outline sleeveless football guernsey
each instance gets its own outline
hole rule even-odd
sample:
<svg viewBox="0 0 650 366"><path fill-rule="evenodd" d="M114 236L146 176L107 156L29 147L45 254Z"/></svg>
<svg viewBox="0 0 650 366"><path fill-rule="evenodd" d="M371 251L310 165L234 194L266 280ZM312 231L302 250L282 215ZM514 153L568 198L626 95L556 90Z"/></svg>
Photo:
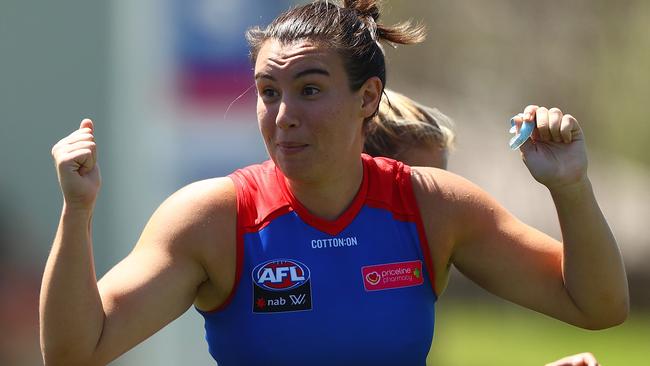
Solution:
<svg viewBox="0 0 650 366"><path fill-rule="evenodd" d="M314 365L425 365L433 334L435 294L428 246L412 187L409 167L392 159L372 158L364 154L362 158L364 170L361 187L347 210L335 221L324 220L310 214L291 193L280 170L270 161L238 170L230 175L237 191L237 264L235 285L231 294L221 307L209 312L200 311L204 318L209 351L220 366L247 365Z"/></svg>

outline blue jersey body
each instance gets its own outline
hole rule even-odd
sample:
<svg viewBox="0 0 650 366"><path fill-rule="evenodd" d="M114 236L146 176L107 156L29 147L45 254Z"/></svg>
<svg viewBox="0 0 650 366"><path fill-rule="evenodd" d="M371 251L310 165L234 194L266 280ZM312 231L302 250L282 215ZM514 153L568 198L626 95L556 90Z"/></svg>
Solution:
<svg viewBox="0 0 650 366"><path fill-rule="evenodd" d="M237 280L230 297L220 308L210 312L201 312L205 319L206 337L210 352L220 366L245 365L424 365L433 338L435 293L427 243L411 184L409 167L393 160L363 156L364 176L361 187L350 207L335 221L323 220L310 214L291 194L280 171L270 161L237 171L230 176L235 183L238 203L237 234Z"/></svg>

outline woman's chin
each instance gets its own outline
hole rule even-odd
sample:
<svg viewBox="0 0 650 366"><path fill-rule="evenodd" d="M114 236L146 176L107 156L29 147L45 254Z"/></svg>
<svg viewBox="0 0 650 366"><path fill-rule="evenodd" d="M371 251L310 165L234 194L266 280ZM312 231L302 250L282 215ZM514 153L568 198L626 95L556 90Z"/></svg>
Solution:
<svg viewBox="0 0 650 366"><path fill-rule="evenodd" d="M308 181L313 174L314 169L312 165L306 162L296 161L288 161L279 159L274 162L282 172L285 177L291 180L296 181Z"/></svg>

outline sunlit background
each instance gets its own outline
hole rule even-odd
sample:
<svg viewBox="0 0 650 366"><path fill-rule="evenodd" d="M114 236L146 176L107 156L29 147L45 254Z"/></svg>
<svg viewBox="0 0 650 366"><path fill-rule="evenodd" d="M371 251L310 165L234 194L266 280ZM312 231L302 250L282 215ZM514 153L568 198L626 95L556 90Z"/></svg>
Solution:
<svg viewBox="0 0 650 366"><path fill-rule="evenodd" d="M94 221L94 246L98 277L127 255L151 213L170 194L190 181L227 174L236 168L266 159L256 125L251 73L243 31L252 25L264 25L294 1L259 0L72 1L38 2L3 0L0 6L0 365L39 365L37 304L40 278L58 220L62 200L50 156L51 146L78 126L83 116L95 119L103 184ZM388 50L388 86L445 112L456 121L458 138L449 169L478 183L523 220L559 239L559 230L548 192L530 178L517 153L507 149L509 118L529 103L557 107L576 116L584 128L590 152L590 175L601 206L619 242L629 275L633 313L624 325L604 331L584 331L497 299L456 274L438 304L436 332L429 360L430 365L540 365L574 352L592 351L604 365L641 365L650 363L650 240L646 230L650 221L650 117L650 2L643 0L583 0L415 1L393 0L385 2L383 22L391 23L411 18L427 25L428 37L424 44ZM112 364L117 365L210 365L201 317L191 308L184 316Z"/></svg>

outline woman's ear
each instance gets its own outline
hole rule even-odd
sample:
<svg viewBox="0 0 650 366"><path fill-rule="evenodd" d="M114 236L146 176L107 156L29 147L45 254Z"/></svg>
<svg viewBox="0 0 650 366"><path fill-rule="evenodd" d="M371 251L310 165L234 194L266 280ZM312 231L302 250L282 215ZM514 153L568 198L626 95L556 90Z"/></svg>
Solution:
<svg viewBox="0 0 650 366"><path fill-rule="evenodd" d="M373 116L377 110L382 96L383 85L379 77L373 76L364 82L361 88L362 105L361 108L364 119Z"/></svg>

